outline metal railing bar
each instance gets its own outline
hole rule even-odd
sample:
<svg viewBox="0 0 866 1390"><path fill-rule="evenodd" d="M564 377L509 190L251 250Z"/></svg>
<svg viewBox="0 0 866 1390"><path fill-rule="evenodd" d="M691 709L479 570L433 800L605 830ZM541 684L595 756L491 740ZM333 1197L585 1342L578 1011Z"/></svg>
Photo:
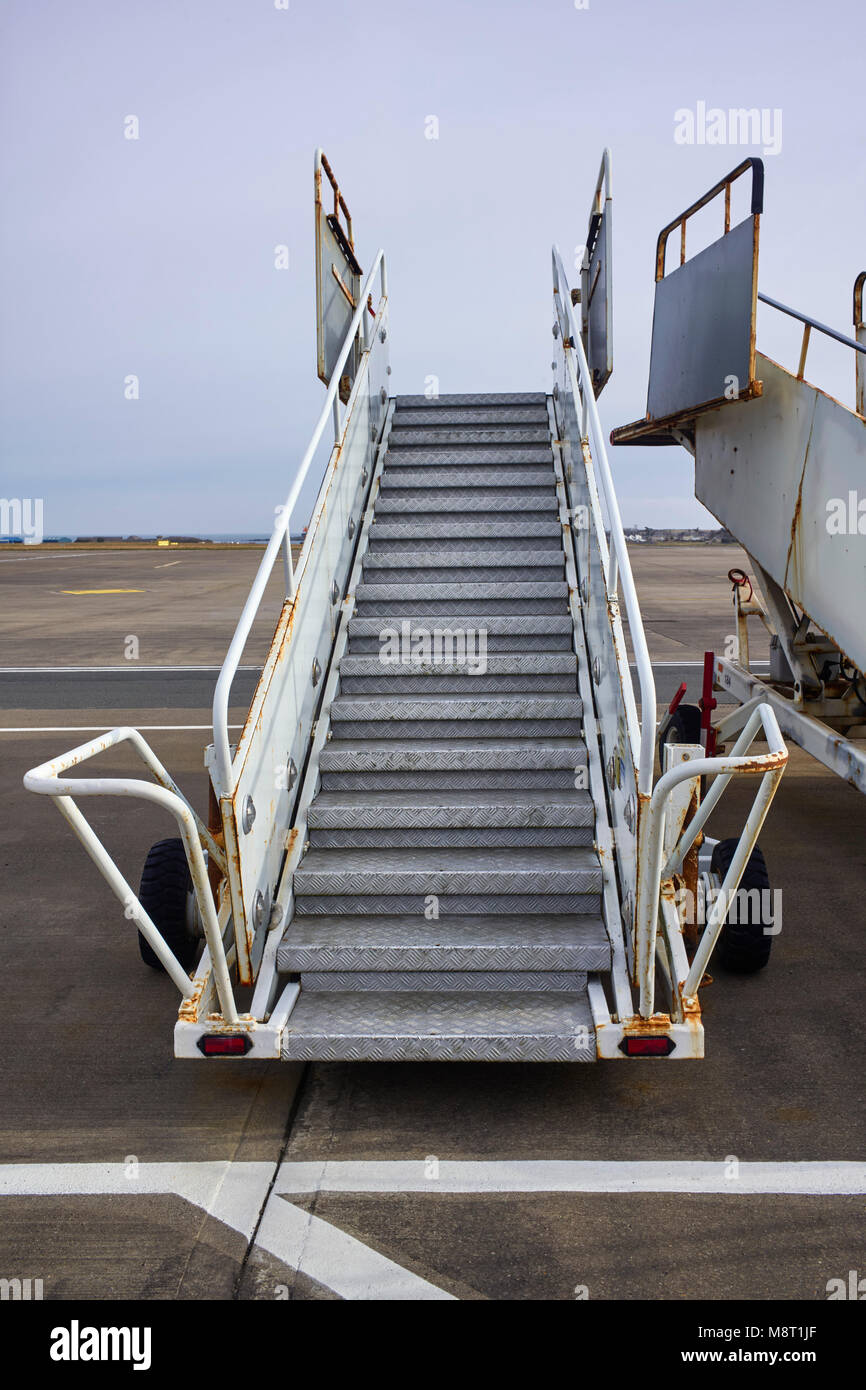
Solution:
<svg viewBox="0 0 866 1390"><path fill-rule="evenodd" d="M782 303L759 291L756 298L771 307L836 340L860 353L866 354L866 344L862 344L813 318Z"/></svg>

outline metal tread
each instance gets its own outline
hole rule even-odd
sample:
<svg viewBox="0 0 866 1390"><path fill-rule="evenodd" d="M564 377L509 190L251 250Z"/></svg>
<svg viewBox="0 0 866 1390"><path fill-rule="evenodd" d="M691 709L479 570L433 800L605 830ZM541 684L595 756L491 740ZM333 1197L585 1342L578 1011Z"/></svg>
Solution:
<svg viewBox="0 0 866 1390"><path fill-rule="evenodd" d="M458 425L433 425L429 427L401 426L395 416L389 438L389 446L395 448L430 445L452 445L539 444L550 440L550 424L544 421L534 425L470 426L462 427Z"/></svg>
<svg viewBox="0 0 866 1390"><path fill-rule="evenodd" d="M387 677L394 675L417 676L444 675L463 672L467 666L475 663L477 654L473 651L462 661L413 661L409 663L382 660L376 655L344 655L339 663L341 676ZM551 673L576 675L577 661L575 654L552 651L532 653L498 653L486 656L486 675Z"/></svg>
<svg viewBox="0 0 866 1390"><path fill-rule="evenodd" d="M500 791L480 789L476 792L433 791L411 794L404 792L345 793L321 791L308 809L309 827L445 827L591 826L595 818L591 795L586 790L518 791L505 795Z"/></svg>
<svg viewBox="0 0 866 1390"><path fill-rule="evenodd" d="M305 971L301 976L301 991L321 993L362 992L439 993L469 994L495 992L557 993L582 992L587 987L586 973L563 971L468 971L454 970L420 971Z"/></svg>
<svg viewBox="0 0 866 1390"><path fill-rule="evenodd" d="M544 392L516 393L512 392L498 393L462 393L441 394L434 398L423 395L399 395L395 397L395 413L402 409L424 408L434 411L443 407L491 405L546 406L548 398Z"/></svg>
<svg viewBox="0 0 866 1390"><path fill-rule="evenodd" d="M322 751L319 764L324 771L343 769L347 771L451 770L482 771L506 770L520 773L534 769L558 769L569 770L586 763L586 745L581 738L572 736L540 742L532 739L454 738L447 740L419 739L403 744L387 740L331 740Z"/></svg>
<svg viewBox="0 0 866 1390"><path fill-rule="evenodd" d="M394 496L395 489L381 493L375 504L375 516L430 515L453 514L464 518L474 513L523 514L530 512L536 515L558 510L558 500L552 478L550 485L544 488L526 487L519 491L495 487L467 489L455 486L438 490L407 490L407 496Z"/></svg>
<svg viewBox="0 0 866 1390"><path fill-rule="evenodd" d="M289 1060L559 1060L594 1062L596 1057L595 1031L586 991L561 994L522 994L494 993L469 995L439 994L414 995L397 992L328 994L302 991L282 1033L282 1058Z"/></svg>
<svg viewBox="0 0 866 1390"><path fill-rule="evenodd" d="M404 603L416 599L427 602L434 598L437 602L450 601L464 601L468 599L519 599L552 598L561 599L565 606L569 592L568 585L564 580L548 581L531 580L500 583L452 582L437 584L434 592L429 584L391 584L386 582L370 585L362 580L355 589L356 602L395 600Z"/></svg>
<svg viewBox="0 0 866 1390"><path fill-rule="evenodd" d="M373 529L377 540L390 539L418 539L431 540L437 538L467 539L484 537L503 538L514 536L529 537L548 537L562 533L558 514L552 514L549 518L542 520L524 520L469 521L456 519L406 522L388 520L374 523Z"/></svg>
<svg viewBox="0 0 866 1390"><path fill-rule="evenodd" d="M544 892L533 891L497 895L459 892L437 894L440 914L478 916L493 911L506 915L522 914L532 916L540 914L583 915L598 914L600 907L600 895L596 892ZM421 919L430 906L429 894L397 892L362 895L350 892L300 896L295 903L295 916L346 916L376 914L384 916L416 915Z"/></svg>
<svg viewBox="0 0 866 1390"><path fill-rule="evenodd" d="M363 559L363 572L367 583L371 582L368 570L406 569L473 568L491 566L491 560L498 556L498 551L471 549L459 550L414 548L406 551L386 550L368 550ZM513 570L512 579L519 580L521 571L527 568L561 566L565 558L561 544L544 547L540 545L521 555L519 562L509 565L509 556L496 558L496 568Z"/></svg>
<svg viewBox="0 0 866 1390"><path fill-rule="evenodd" d="M543 913L533 916L477 915L447 916L429 922L422 916L311 916L294 919L285 931L277 953L278 970L289 972L365 969L370 970L553 970L560 969L582 972L608 972L611 964L610 942L599 916L560 916Z"/></svg>
<svg viewBox="0 0 866 1390"><path fill-rule="evenodd" d="M397 719L403 722L416 721L445 720L451 723L498 719L544 719L581 720L583 703L577 694L542 693L487 696L481 694L465 695L446 693L430 698L376 698L370 695L340 695L332 703L330 709L332 723L343 721L381 721Z"/></svg>
<svg viewBox="0 0 866 1390"><path fill-rule="evenodd" d="M320 894L348 894L359 895L383 893L460 894L505 896L521 893L600 893L602 884L600 860L591 847L516 847L482 850L474 847L373 849L309 848L294 873L295 900Z"/></svg>
<svg viewBox="0 0 866 1390"><path fill-rule="evenodd" d="M447 467L465 463L478 465L488 463L507 468L515 465L542 464L552 467L553 457L551 445L527 444L501 444L497 446L479 444L472 446L441 443L435 446L410 446L398 448L390 442L385 462L404 467Z"/></svg>
<svg viewBox="0 0 866 1390"><path fill-rule="evenodd" d="M549 419L546 404L524 405L505 405L500 402L475 406L458 403L450 407L429 402L423 407L398 406L394 409L393 424L404 426L458 425L507 424L548 424Z"/></svg>
<svg viewBox="0 0 866 1390"><path fill-rule="evenodd" d="M415 468L394 464L384 468L380 481L380 496L400 488L423 490L441 488L466 488L475 487L500 490L534 488L547 488L554 489L556 480L552 467L514 467L505 477L491 464L484 466L466 465L461 469L431 468L421 471Z"/></svg>
<svg viewBox="0 0 866 1390"><path fill-rule="evenodd" d="M460 626L463 630L482 627L486 630L488 637L494 634L507 635L539 635L568 632L572 632L572 617L567 613L556 614L460 615ZM349 637L377 637L388 628L380 616L354 617L349 622ZM426 631L432 626L453 622L453 615L443 613L434 615L426 614L418 615L419 626ZM409 633L415 620L412 615L402 615L400 625L407 623Z"/></svg>

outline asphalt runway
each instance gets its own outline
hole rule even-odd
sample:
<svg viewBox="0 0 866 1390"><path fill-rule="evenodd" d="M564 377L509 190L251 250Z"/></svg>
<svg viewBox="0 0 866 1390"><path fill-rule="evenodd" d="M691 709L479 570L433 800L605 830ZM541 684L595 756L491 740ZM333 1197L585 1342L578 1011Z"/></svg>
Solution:
<svg viewBox="0 0 866 1390"><path fill-rule="evenodd" d="M171 1053L177 991L142 965L130 925L50 802L23 792L24 771L116 722L140 726L193 804L206 806L205 748L214 680L258 560L255 552L148 552L0 555L0 800L6 829L0 847L0 956L6 1016L0 1128L0 1276L42 1279L45 1298L226 1299L442 1298L477 1299L674 1298L824 1300L828 1282L864 1268L862 1186L842 1192L864 1150L859 1029L866 950L862 928L866 865L864 799L795 749L761 838L774 886L782 888L783 923L767 970L750 978L719 974L703 994L708 1057L692 1065L279 1064L177 1062ZM732 625L726 569L745 562L736 547L632 547L632 556L662 703L684 677L696 699L704 646L722 647ZM149 843L171 831L151 805L98 798L87 814L133 884ZM240 724L280 603L275 581L265 622L253 635L233 701L231 721ZM710 829L718 836L738 833L753 791L733 783ZM119 747L104 758L105 772L137 775L128 751ZM124 641L138 636L140 657L126 661Z"/></svg>

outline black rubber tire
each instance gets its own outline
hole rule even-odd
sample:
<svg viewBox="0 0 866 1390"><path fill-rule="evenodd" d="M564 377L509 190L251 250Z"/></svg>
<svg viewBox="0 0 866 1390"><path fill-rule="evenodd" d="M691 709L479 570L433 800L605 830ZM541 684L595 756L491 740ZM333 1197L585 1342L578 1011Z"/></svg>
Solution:
<svg viewBox="0 0 866 1390"><path fill-rule="evenodd" d="M770 885L765 859L757 844L753 849L745 868L738 891L744 890L743 897L737 900L737 922L726 921L717 943L715 958L723 968L733 973L753 973L767 966L774 936L764 933L764 927L772 925L772 918L763 912L764 897L759 907L744 895L751 889L769 893ZM721 841L714 847L711 858L711 870L723 880L728 870L739 841L732 838Z"/></svg>
<svg viewBox="0 0 866 1390"><path fill-rule="evenodd" d="M155 843L148 852L142 873L139 892L140 902L183 967L188 970L195 961L201 942L199 938L190 934L187 919L188 896L192 891L192 883L183 843L180 838L168 838ZM142 960L153 969L164 972L164 967L143 935L139 932L139 947Z"/></svg>
<svg viewBox="0 0 866 1390"><path fill-rule="evenodd" d="M664 747L666 743L684 743L695 744L701 742L701 711L697 705L681 703L670 717L670 721L658 742L658 753L660 768L664 771Z"/></svg>

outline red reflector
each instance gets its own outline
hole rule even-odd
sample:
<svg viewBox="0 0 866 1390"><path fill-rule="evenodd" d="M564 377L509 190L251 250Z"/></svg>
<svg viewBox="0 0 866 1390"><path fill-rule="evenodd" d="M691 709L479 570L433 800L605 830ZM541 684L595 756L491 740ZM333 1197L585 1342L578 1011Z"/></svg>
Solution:
<svg viewBox="0 0 866 1390"><path fill-rule="evenodd" d="M206 1056L244 1056L253 1044L247 1034L230 1035L222 1034L206 1035L198 1040L199 1050Z"/></svg>
<svg viewBox="0 0 866 1390"><path fill-rule="evenodd" d="M637 1036L625 1037L620 1044L620 1049L627 1056L668 1056L675 1049L675 1042L668 1036L651 1035L653 1036Z"/></svg>

